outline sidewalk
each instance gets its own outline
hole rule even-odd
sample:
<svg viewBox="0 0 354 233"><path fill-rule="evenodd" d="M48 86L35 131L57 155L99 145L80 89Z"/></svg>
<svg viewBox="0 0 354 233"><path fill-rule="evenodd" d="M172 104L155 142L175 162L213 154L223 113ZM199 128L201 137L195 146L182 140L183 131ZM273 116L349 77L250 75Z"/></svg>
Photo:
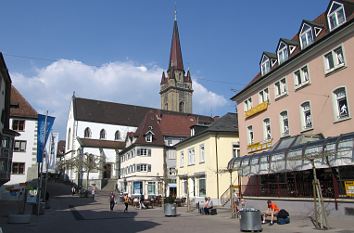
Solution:
<svg viewBox="0 0 354 233"><path fill-rule="evenodd" d="M231 233L240 232L240 224L239 219L232 219L230 209L222 208L218 208L218 215L200 215L198 211L188 212L186 207L178 207L177 212L178 217L165 217L161 206L153 209L146 209L140 210L130 206L127 214L123 212L124 206L120 203L114 207L114 211L109 211L109 203L108 194L104 192L98 192L95 199L89 198L80 198L76 196L71 196L70 191L67 193L58 193L58 195L53 194L50 200L51 209L46 209L44 215L36 216L32 216L32 220L30 224L21 225L19 224L7 224L7 213L13 212L13 206L9 205L0 205L0 227L2 227L3 233L44 233L48 232L55 233L71 232L80 233L102 232L107 233L115 232L134 233L138 232L151 233L178 233L183 232L204 233L213 232ZM315 229L309 218L295 216L291 216L291 220L290 224L282 225L275 224L271 226L267 224L263 225L263 232L288 233L300 233L322 232ZM332 228L325 233L354 233L354 218L351 216L344 216L340 218L335 218L329 217L329 223Z"/></svg>

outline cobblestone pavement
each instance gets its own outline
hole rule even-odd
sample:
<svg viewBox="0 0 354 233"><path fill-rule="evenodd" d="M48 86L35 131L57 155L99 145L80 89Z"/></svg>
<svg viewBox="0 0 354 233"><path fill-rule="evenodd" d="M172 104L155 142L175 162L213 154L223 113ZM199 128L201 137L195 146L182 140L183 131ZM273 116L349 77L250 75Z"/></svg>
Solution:
<svg viewBox="0 0 354 233"><path fill-rule="evenodd" d="M129 205L129 212L123 213L123 204L117 204L112 212L109 209L108 193L97 193L95 200L88 198L80 198L67 194L61 195L51 198L50 203L51 208L45 210L45 215L35 216L33 214L30 224L7 224L5 215L0 215L0 223L3 233L68 233L72 232L79 233L112 233L122 232L126 233L141 232L148 233L152 232L159 233L191 232L196 233L201 232L205 233L212 232L229 233L241 232L239 220L230 218L230 211L226 209L218 209L218 214L211 216L200 215L196 212L187 212L185 207L178 207L176 217L165 217L161 207L150 209L138 210ZM309 219L300 218L295 216L291 218L291 223L286 225L262 225L264 232L280 232L295 233L322 232L315 229ZM338 219L329 218L330 223L333 228L324 232L347 233L354 232L354 219L352 216ZM3 209L0 213L4 213Z"/></svg>

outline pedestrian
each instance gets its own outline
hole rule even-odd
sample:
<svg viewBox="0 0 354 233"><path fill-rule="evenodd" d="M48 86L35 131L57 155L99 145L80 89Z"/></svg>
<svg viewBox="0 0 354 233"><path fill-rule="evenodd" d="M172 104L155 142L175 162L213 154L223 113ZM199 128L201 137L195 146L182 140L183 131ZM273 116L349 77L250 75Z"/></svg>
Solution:
<svg viewBox="0 0 354 233"><path fill-rule="evenodd" d="M95 190L96 192L95 187L92 187L91 193L92 195L93 200L95 200L95 192L96 194Z"/></svg>
<svg viewBox="0 0 354 233"><path fill-rule="evenodd" d="M267 209L263 214L263 219L262 223L264 224L265 222L266 216L271 216L271 220L270 225L273 225L274 223L274 217L277 217L277 215L280 209L279 208L275 202L272 202L272 200L268 200L267 203Z"/></svg>
<svg viewBox="0 0 354 233"><path fill-rule="evenodd" d="M239 204L240 200L236 190L234 190L233 199L233 214L237 217L238 217L239 211Z"/></svg>
<svg viewBox="0 0 354 233"><path fill-rule="evenodd" d="M110 204L110 211L113 211L113 207L114 209L116 198L115 200L115 195L112 191L110 194L109 200Z"/></svg>
<svg viewBox="0 0 354 233"><path fill-rule="evenodd" d="M72 195L75 195L76 191L75 185L74 187L73 185L71 189Z"/></svg>
<svg viewBox="0 0 354 233"><path fill-rule="evenodd" d="M124 203L125 207L124 212L128 212L128 210L129 198L127 192L124 196Z"/></svg>
<svg viewBox="0 0 354 233"><path fill-rule="evenodd" d="M144 204L144 196L141 192L140 199L140 204L139 208L142 209L146 208Z"/></svg>

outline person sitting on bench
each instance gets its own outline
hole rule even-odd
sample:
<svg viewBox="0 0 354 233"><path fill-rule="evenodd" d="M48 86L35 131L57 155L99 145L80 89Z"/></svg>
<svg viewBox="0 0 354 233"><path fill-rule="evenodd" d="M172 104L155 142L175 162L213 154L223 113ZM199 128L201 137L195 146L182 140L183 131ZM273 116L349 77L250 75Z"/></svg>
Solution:
<svg viewBox="0 0 354 233"><path fill-rule="evenodd" d="M271 220L270 225L273 225L274 223L274 216L278 216L277 215L279 211L280 210L276 204L277 203L275 203L270 200L268 200L267 203L268 208L267 209L264 213L263 216L263 223L264 225L266 216L271 216Z"/></svg>
<svg viewBox="0 0 354 233"><path fill-rule="evenodd" d="M210 198L211 197L205 197L204 210L205 215L209 215L210 213L210 209L214 208L213 207L213 203Z"/></svg>

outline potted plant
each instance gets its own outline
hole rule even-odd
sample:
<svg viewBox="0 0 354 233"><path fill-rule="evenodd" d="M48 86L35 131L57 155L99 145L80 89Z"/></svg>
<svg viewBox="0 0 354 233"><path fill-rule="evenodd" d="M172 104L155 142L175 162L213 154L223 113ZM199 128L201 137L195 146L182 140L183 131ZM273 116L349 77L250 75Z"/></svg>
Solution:
<svg viewBox="0 0 354 233"><path fill-rule="evenodd" d="M175 197L169 196L164 199L164 212L165 216L176 216L176 208Z"/></svg>

